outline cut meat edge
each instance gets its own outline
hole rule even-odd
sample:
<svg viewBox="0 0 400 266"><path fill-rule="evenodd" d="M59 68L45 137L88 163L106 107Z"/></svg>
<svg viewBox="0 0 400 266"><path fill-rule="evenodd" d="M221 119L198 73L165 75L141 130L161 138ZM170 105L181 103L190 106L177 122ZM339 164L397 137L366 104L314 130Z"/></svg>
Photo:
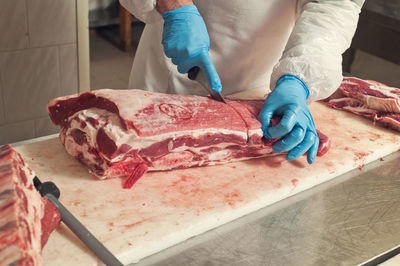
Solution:
<svg viewBox="0 0 400 266"><path fill-rule="evenodd" d="M125 120L119 115L119 110L116 104L109 100L105 98L98 96L92 92L85 92L85 93L62 97L54 99L49 102L47 106L48 113L52 121L55 125L62 126L66 125L69 117L78 112L92 107L103 109L116 114L121 119L121 123L126 130L127 126Z"/></svg>
<svg viewBox="0 0 400 266"><path fill-rule="evenodd" d="M232 110L238 114L238 115L242 120L247 129L247 143L251 143L258 144L262 143L263 134L261 128L261 124L251 111L248 105L237 100L228 100L227 98L228 104L232 109Z"/></svg>

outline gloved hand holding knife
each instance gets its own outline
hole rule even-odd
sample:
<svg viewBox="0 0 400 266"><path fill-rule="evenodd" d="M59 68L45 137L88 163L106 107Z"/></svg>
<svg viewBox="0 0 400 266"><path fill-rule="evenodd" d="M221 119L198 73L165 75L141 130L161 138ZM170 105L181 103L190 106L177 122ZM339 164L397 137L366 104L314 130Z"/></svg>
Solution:
<svg viewBox="0 0 400 266"><path fill-rule="evenodd" d="M197 67L201 69L210 85L211 89L219 94L222 89L221 82L214 65L209 55L210 41L206 26L203 19L193 3L173 10L161 12L164 20L164 27L162 37L162 42L166 56L172 59L173 64L177 65L179 72L183 74L189 72L192 68ZM192 1L185 1L189 3Z"/></svg>

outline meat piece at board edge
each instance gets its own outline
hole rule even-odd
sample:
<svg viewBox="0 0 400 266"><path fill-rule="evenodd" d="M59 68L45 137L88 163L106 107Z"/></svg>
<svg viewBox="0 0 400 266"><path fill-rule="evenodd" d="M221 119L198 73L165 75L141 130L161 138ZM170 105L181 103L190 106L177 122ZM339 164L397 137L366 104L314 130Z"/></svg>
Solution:
<svg viewBox="0 0 400 266"><path fill-rule="evenodd" d="M14 150L10 145L0 146L0 259L1 265L19 265L23 266L30 265L38 266L43 265L41 252L50 235L56 228L60 222L60 215L54 205L40 195L33 185L33 179L35 174L24 161L19 153Z"/></svg>

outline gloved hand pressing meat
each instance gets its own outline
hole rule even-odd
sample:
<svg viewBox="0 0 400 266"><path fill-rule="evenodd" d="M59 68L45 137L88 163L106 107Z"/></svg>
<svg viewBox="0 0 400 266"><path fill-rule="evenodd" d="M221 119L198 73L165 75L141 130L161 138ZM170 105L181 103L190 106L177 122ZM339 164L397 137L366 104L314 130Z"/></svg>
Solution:
<svg viewBox="0 0 400 266"><path fill-rule="evenodd" d="M178 67L178 71L183 74L188 72L193 67L198 66L205 74L213 90L217 92L221 92L221 82L214 65L209 55L210 42L208 33L203 19L194 5L187 5L171 11L162 12L162 16L164 19L164 27L162 37L162 42L166 56L172 59L172 62Z"/></svg>
<svg viewBox="0 0 400 266"><path fill-rule="evenodd" d="M273 145L273 151L277 153L288 152L287 157L289 161L297 158L308 151L307 160L310 165L314 162L318 149L319 141L314 122L306 101L309 95L309 90L303 81L294 75L283 75L277 82L275 88L266 99L264 103L258 118L262 125L263 134L267 138L277 138L285 136L284 138ZM279 125L271 126L270 121L273 115L282 116Z"/></svg>

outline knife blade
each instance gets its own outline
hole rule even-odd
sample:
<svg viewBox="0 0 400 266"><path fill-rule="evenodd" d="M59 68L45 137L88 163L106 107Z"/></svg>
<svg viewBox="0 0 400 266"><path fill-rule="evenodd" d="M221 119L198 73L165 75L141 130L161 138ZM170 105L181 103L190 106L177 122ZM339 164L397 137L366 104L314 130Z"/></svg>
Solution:
<svg viewBox="0 0 400 266"><path fill-rule="evenodd" d="M79 222L79 220L72 215L58 199L60 195L60 191L56 185L52 182L46 182L42 183L36 175L33 180L34 185L36 189L41 195L42 197L46 196L51 203L56 207L60 214L61 219L78 238L101 260L108 266L124 266L104 245Z"/></svg>
<svg viewBox="0 0 400 266"><path fill-rule="evenodd" d="M199 82L205 90L209 93L210 93L211 97L216 100L224 103L227 104L227 103L223 97L220 93L214 91L211 87L204 73L199 67L195 66L196 67L191 68L188 73L188 78L195 81Z"/></svg>

